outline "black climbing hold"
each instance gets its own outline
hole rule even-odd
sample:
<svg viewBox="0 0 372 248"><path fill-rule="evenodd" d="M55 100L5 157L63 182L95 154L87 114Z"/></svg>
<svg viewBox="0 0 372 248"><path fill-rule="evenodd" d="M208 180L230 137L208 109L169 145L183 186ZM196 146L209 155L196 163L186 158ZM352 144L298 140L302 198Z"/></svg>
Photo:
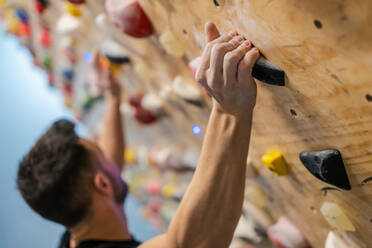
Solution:
<svg viewBox="0 0 372 248"><path fill-rule="evenodd" d="M372 102L372 95L368 94L365 95L367 96L365 96L367 101L370 102Z"/></svg>
<svg viewBox="0 0 372 248"><path fill-rule="evenodd" d="M314 20L314 25L319 29L323 28L322 27L322 23L318 20Z"/></svg>
<svg viewBox="0 0 372 248"><path fill-rule="evenodd" d="M121 65L119 64L124 64L131 63L131 60L127 57L116 57L108 55L106 55L106 57L111 63Z"/></svg>
<svg viewBox="0 0 372 248"><path fill-rule="evenodd" d="M269 61L263 56L261 55L256 62L253 68L252 72L252 76L260 81L271 85L284 86L285 84L285 74L283 70L273 64Z"/></svg>
<svg viewBox="0 0 372 248"><path fill-rule="evenodd" d="M220 6L218 0L213 0L214 5L217 7L219 7Z"/></svg>
<svg viewBox="0 0 372 248"><path fill-rule="evenodd" d="M325 150L323 151L318 151L310 152L304 151L300 153L299 157L301 161L310 172L316 177L324 182L345 190L350 190L351 188L350 184L344 165L341 154L338 150Z"/></svg>
<svg viewBox="0 0 372 248"><path fill-rule="evenodd" d="M196 100L184 99L186 102L195 106L201 108L204 106L203 102L199 100Z"/></svg>

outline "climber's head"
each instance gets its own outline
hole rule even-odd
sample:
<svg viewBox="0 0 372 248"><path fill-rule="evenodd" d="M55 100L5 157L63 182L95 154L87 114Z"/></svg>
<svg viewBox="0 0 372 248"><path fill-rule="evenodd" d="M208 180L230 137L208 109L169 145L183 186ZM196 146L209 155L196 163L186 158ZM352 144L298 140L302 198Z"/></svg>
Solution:
<svg viewBox="0 0 372 248"><path fill-rule="evenodd" d="M75 132L73 123L66 120L61 120L54 123L32 148L28 154L21 161L18 173L17 184L19 190L26 202L38 213L45 218L56 222L68 227L73 227L81 221L88 217L104 206L116 206L121 207L124 202L127 191L127 186L121 178L119 168L107 159L97 145L90 141L79 137Z"/></svg>

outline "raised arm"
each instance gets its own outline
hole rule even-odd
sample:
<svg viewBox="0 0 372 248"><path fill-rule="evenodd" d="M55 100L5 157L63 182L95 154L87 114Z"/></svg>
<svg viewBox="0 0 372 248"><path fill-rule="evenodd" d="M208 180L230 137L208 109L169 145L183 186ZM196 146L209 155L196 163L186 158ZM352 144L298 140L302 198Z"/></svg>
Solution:
<svg viewBox="0 0 372 248"><path fill-rule="evenodd" d="M98 64L99 55L96 55L95 62L95 69L99 71L100 79L105 91L106 109L106 113L104 119L104 124L102 132L99 141L99 145L106 157L112 161L122 170L124 165L124 158L125 140L123 128L123 122L120 110L121 96L121 88L119 83L114 77L111 71L105 68L100 68Z"/></svg>
<svg viewBox="0 0 372 248"><path fill-rule="evenodd" d="M206 27L206 34L209 42L205 48L201 65L197 73L197 81L205 87L214 98L214 103L202 149L200 160L190 185L171 223L167 233L144 244L142 248L152 247L189 248L225 248L229 246L241 213L244 193L246 161L250 139L252 115L256 99L256 86L251 74L252 68L259 55L258 50L240 36L233 33L225 34L219 38L219 33L214 24L208 23Z"/></svg>

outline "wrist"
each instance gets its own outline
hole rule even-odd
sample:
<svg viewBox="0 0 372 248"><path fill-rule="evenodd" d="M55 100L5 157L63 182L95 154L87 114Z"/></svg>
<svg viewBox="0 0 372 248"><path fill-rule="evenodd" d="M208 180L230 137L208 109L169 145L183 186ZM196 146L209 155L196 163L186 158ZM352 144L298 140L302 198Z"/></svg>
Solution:
<svg viewBox="0 0 372 248"><path fill-rule="evenodd" d="M120 98L116 97L107 97L106 99L108 104L111 105L116 105L114 106L119 105L120 105L121 101Z"/></svg>
<svg viewBox="0 0 372 248"><path fill-rule="evenodd" d="M253 113L254 107L254 106L247 108L244 109L244 111L238 111L231 113L228 112L223 110L218 104L213 104L212 111L212 113L223 116L228 116L238 121L251 121Z"/></svg>

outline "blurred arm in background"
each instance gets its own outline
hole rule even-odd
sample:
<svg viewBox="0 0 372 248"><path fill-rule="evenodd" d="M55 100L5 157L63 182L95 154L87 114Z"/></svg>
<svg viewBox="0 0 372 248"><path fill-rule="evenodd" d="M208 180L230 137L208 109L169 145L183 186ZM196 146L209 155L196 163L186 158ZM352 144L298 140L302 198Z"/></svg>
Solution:
<svg viewBox="0 0 372 248"><path fill-rule="evenodd" d="M104 96L107 104L106 109L106 113L104 118L104 122L103 129L99 141L99 145L106 157L116 164L121 171L124 166L124 158L125 140L123 126L123 122L120 110L121 98L121 85L115 77L110 69L106 67L102 67L100 64L100 55L97 53L94 60L94 68L98 74L100 82L104 88Z"/></svg>

